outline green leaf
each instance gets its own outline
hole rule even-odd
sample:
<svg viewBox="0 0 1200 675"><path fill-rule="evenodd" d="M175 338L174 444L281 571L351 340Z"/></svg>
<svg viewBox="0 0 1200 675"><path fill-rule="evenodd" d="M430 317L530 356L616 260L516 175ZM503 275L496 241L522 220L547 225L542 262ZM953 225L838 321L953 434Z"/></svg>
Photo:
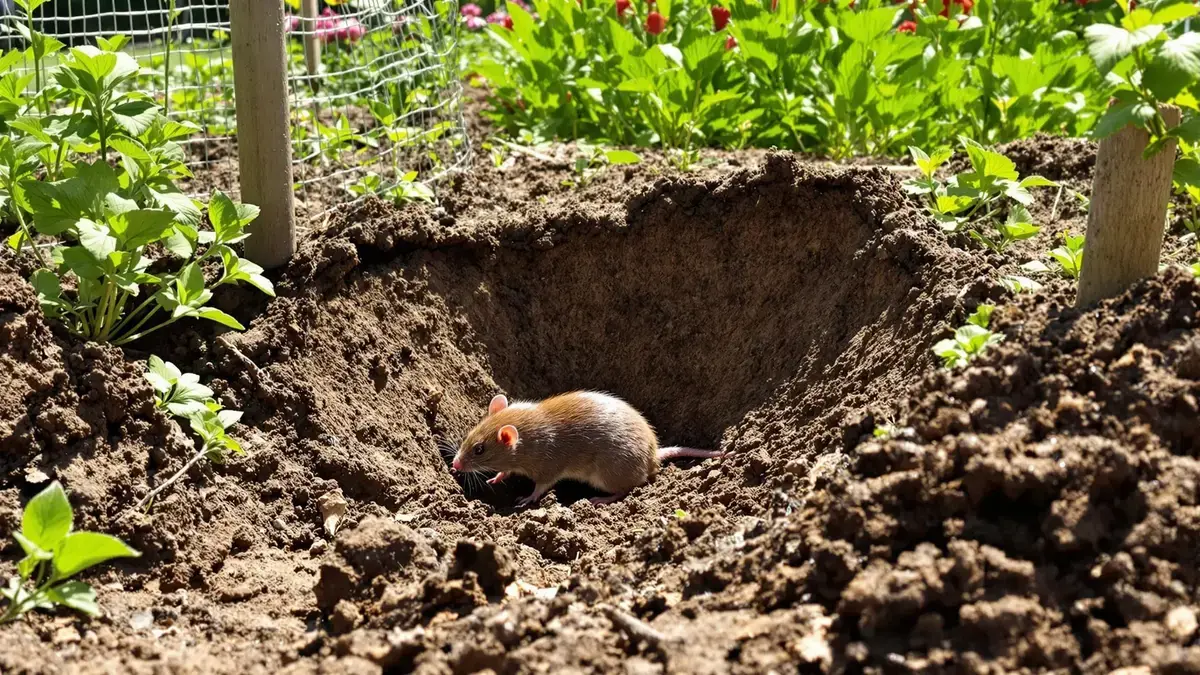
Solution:
<svg viewBox="0 0 1200 675"><path fill-rule="evenodd" d="M23 230L19 230L6 239L7 245L13 250L18 250L26 240Z"/></svg>
<svg viewBox="0 0 1200 675"><path fill-rule="evenodd" d="M34 562L52 559L53 553L44 549L24 535L19 532L14 532L13 536L21 547L27 558Z"/></svg>
<svg viewBox="0 0 1200 675"><path fill-rule="evenodd" d="M1153 119L1156 114L1155 108L1150 104L1137 100L1130 100L1121 102L1109 108L1101 118L1093 130L1093 135L1100 139L1111 135L1131 124L1145 129L1149 120ZM1131 92L1117 92L1117 96Z"/></svg>
<svg viewBox="0 0 1200 675"><path fill-rule="evenodd" d="M48 269L39 269L30 277L30 282L38 296L39 303L45 313L49 316L54 317L59 315L62 291L59 277Z"/></svg>
<svg viewBox="0 0 1200 675"><path fill-rule="evenodd" d="M1200 13L1200 9L1194 5L1189 3L1182 3L1168 6L1154 11L1150 20L1151 24L1165 25L1195 16Z"/></svg>
<svg viewBox="0 0 1200 675"><path fill-rule="evenodd" d="M244 330L244 326L233 317L222 311L211 307L205 307L197 310L194 314L196 317L207 319L237 330Z"/></svg>
<svg viewBox="0 0 1200 675"><path fill-rule="evenodd" d="M180 272L176 284L178 290L179 302L184 305L188 305L204 291L204 284L205 284L203 272L199 266L194 263L190 263Z"/></svg>
<svg viewBox="0 0 1200 675"><path fill-rule="evenodd" d="M172 224L175 215L172 211L160 210L141 209L120 214L109 219L109 223L122 248L126 250L132 250L163 239L173 228Z"/></svg>
<svg viewBox="0 0 1200 675"><path fill-rule="evenodd" d="M54 566L59 578L68 578L79 572L98 564L112 559L124 557L138 557L142 554L127 545L119 539L105 534L93 532L73 532L64 538L54 557Z"/></svg>
<svg viewBox="0 0 1200 675"><path fill-rule="evenodd" d="M57 480L50 485L27 503L22 518L22 527L21 532L27 539L45 551L54 551L66 537L72 526L73 520L72 510L63 488Z"/></svg>
<svg viewBox="0 0 1200 675"><path fill-rule="evenodd" d="M131 100L113 107L111 111L113 118L121 128L131 135L137 136L149 129L156 119L158 114L158 107L151 102L142 100Z"/></svg>
<svg viewBox="0 0 1200 675"><path fill-rule="evenodd" d="M605 157L610 164L622 165L627 164L636 164L641 161L641 157L636 153L625 150L606 150Z"/></svg>
<svg viewBox="0 0 1200 675"><path fill-rule="evenodd" d="M1133 53L1135 49L1151 41L1160 35L1163 29L1161 25L1146 26L1132 32L1121 27L1100 23L1089 25L1084 32L1089 54L1102 74L1106 74L1127 57Z"/></svg>
<svg viewBox="0 0 1200 675"><path fill-rule="evenodd" d="M1037 175L1031 175L1021 180L1019 184L1022 188L1043 187L1057 187L1058 183Z"/></svg>
<svg viewBox="0 0 1200 675"><path fill-rule="evenodd" d="M118 246L118 240L109 233L109 229L88 219L81 219L77 224L80 243L93 257L98 262L105 261L109 255L115 252Z"/></svg>
<svg viewBox="0 0 1200 675"><path fill-rule="evenodd" d="M48 599L52 602L75 610L92 617L99 616L100 612L96 599L96 594L90 585L77 581L70 581L48 590Z"/></svg>
<svg viewBox="0 0 1200 675"><path fill-rule="evenodd" d="M1200 77L1200 34L1188 32L1177 38L1169 40L1158 46L1143 73L1142 82L1159 101L1168 101L1188 87Z"/></svg>
<svg viewBox="0 0 1200 675"><path fill-rule="evenodd" d="M173 254L180 258L187 259L193 255L196 249L198 240L198 234L195 229L187 225L180 224L176 224L174 230L167 238L165 243L166 248Z"/></svg>

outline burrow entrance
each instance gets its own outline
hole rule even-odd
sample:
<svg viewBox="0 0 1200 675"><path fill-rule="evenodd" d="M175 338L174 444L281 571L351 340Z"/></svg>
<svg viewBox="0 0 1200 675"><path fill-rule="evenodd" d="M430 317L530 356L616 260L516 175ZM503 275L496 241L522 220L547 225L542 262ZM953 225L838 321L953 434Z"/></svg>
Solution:
<svg viewBox="0 0 1200 675"><path fill-rule="evenodd" d="M515 398L536 399L575 389L603 390L624 398L646 415L664 443L767 453L769 465L826 449L837 442L837 425L848 410L901 393L913 374L929 364L928 346L952 305L964 268L951 262L952 253L905 205L894 180L881 170L813 174L790 160L774 156L761 172L740 174L720 184L666 184L629 202L626 222L575 220L545 223L498 250L456 246L416 254L406 271L449 312L459 347L477 363L486 384L459 392L468 405L447 409L442 436L455 441L479 418L488 397L498 389ZM527 481L499 491L487 488L474 495L499 505L532 489ZM570 500L587 493L559 487L560 497Z"/></svg>

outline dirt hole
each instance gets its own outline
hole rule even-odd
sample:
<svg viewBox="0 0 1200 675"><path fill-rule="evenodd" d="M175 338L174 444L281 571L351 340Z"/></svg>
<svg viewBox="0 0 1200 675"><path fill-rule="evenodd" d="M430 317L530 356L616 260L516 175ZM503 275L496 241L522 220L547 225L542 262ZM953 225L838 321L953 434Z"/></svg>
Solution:
<svg viewBox="0 0 1200 675"><path fill-rule="evenodd" d="M912 343L911 334L930 329L929 296L941 297L917 271L919 258L930 254L914 232L897 229L904 214L898 203L878 203L897 194L890 178L879 172L844 172L830 176L811 174L780 158L759 174L709 186L673 186L631 201L627 223L582 223L565 232L548 227L532 245L487 251L451 248L422 254L409 269L457 319L464 347L474 353L485 376L512 398L536 399L580 388L617 394L646 414L663 443L713 448L738 443L738 424L774 403L787 406L789 429L800 429L859 400L864 402L887 378L899 378L927 356L920 352L928 333ZM443 436L457 442L485 407L487 392L465 408L446 411L453 419ZM528 482L498 493L489 487L472 494L499 504L531 489ZM808 445L785 450L790 457L812 448L809 440L782 433L774 440ZM591 491L559 487L560 500L571 501Z"/></svg>

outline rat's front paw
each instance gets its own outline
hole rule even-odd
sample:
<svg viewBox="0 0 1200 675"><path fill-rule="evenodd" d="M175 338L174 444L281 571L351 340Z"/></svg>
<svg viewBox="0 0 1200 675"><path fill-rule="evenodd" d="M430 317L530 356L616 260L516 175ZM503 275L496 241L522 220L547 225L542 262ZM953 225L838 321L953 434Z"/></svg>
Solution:
<svg viewBox="0 0 1200 675"><path fill-rule="evenodd" d="M508 474L504 472L498 472L493 478L486 481L488 484L495 485L500 483L508 477Z"/></svg>

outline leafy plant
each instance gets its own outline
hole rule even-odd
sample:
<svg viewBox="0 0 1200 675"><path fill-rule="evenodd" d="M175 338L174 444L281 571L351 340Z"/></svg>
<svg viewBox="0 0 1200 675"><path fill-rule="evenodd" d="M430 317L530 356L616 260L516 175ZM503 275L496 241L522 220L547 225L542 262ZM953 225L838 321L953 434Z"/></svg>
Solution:
<svg viewBox="0 0 1200 675"><path fill-rule="evenodd" d="M855 3L733 0L713 4L679 0L657 4L536 0L528 13L510 2L511 28L499 24L464 36L463 64L473 81L485 80L494 120L511 135L533 128L543 135L623 146L659 145L688 162L697 147L776 147L842 158L854 155L896 155L908 146L935 147L950 144L961 133L987 145L1042 132L1080 136L1092 129L1107 99L1108 87L1086 54L1082 29L1104 14L1057 0L984 0L974 3L931 1L898 4L889 0L859 0ZM657 21L650 31L645 20L651 11L665 18L665 28Z"/></svg>
<svg viewBox="0 0 1200 675"><path fill-rule="evenodd" d="M968 319L966 324L958 328L955 332L954 337L940 341L931 349L942 361L945 368L962 367L979 357L991 346L1001 342L1005 336L989 330L991 316L994 310L994 305L981 304Z"/></svg>
<svg viewBox="0 0 1200 675"><path fill-rule="evenodd" d="M106 163L80 164L76 175L58 183L30 182L26 185L37 231L62 237L67 244L56 247L53 254L54 269L38 269L30 280L47 315L61 320L74 333L93 340L124 344L185 318L204 318L241 331L243 327L234 317L207 305L215 288L228 283L247 283L272 296L274 288L258 265L238 257L231 245L246 239L245 226L259 214L255 206L236 204L219 191L213 195L207 212L214 231L201 231L177 221L177 214L165 209L139 208L136 201L122 197L119 178ZM154 261L146 253L148 246L160 244L184 262L173 271L155 274L149 270ZM213 283L206 282L203 264L210 260L220 260L221 272ZM72 278L75 291L65 290L63 281ZM140 298L141 302L127 312L127 302Z"/></svg>
<svg viewBox="0 0 1200 675"><path fill-rule="evenodd" d="M930 155L915 147L908 148L923 176L904 182L905 190L924 199L931 214L949 232L965 231L992 250L1002 252L1014 242L1034 237L1041 230L1033 223L1027 207L1033 200L1030 188L1058 186L1053 182L1036 175L1020 178L1013 162L1002 154L988 149L965 136L958 139L969 158L972 170L955 175L943 182L936 177L936 172L952 155L951 150L943 148ZM990 224L995 234L979 231L984 224ZM1007 207L1007 218L1002 222L995 219Z"/></svg>
<svg viewBox="0 0 1200 675"><path fill-rule="evenodd" d="M70 578L89 568L112 559L127 557L139 557L140 553L114 537L105 534L73 530L73 511L61 485L56 481L29 501L22 514L21 531L13 534L25 555L17 565L18 577L11 578L7 587L0 590L0 595L8 601L5 610L0 616L0 624L11 622L33 609L50 610L57 606L64 606L90 616L100 615L95 593L90 585Z"/></svg>
<svg viewBox="0 0 1200 675"><path fill-rule="evenodd" d="M358 180L346 187L349 192L357 197L373 195L388 199L399 205L415 202L431 203L435 201L435 193L430 186L417 180L417 172L411 171L402 176L395 184L387 185L381 176L372 172L368 173Z"/></svg>
<svg viewBox="0 0 1200 675"><path fill-rule="evenodd" d="M1112 94L1114 101L1097 124L1095 131L1097 137L1108 136L1131 124L1147 131L1151 137L1144 154L1148 157L1162 150L1171 139L1178 138L1193 144L1200 140L1200 120L1192 116L1174 129L1168 129L1160 109L1161 104L1178 103L1187 109L1194 109L1200 74L1200 34L1178 30L1183 28L1183 22L1200 13L1200 9L1191 3L1168 0L1142 2L1140 6L1127 0L1116 0L1120 11L1114 23L1095 23L1085 30L1088 52L1099 72L1118 84Z"/></svg>
<svg viewBox="0 0 1200 675"><path fill-rule="evenodd" d="M192 430L203 440L199 454L219 463L225 460L229 452L242 454L243 450L238 442L225 432L241 419L241 411L226 410L215 400L211 389L199 383L199 377L191 373L182 373L175 365L156 356L151 356L148 361L148 370L144 375L154 388L156 407L178 417L189 420Z"/></svg>
<svg viewBox="0 0 1200 675"><path fill-rule="evenodd" d="M1062 235L1063 244L1051 250L1047 254L1055 264L1059 273L1066 278L1078 279L1082 266L1085 237L1081 235L1074 236L1064 231ZM1052 269L1039 260L1033 260L1021 266L1025 271L1033 273L1041 273L1048 272Z"/></svg>

